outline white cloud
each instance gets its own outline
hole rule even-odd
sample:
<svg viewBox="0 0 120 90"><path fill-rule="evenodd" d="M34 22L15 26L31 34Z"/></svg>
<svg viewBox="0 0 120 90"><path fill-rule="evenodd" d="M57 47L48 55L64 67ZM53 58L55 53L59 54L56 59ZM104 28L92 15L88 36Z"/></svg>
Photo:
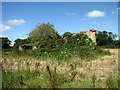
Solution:
<svg viewBox="0 0 120 90"><path fill-rule="evenodd" d="M120 8L119 6L117 9L118 11L117 12L113 11L112 10L112 14L116 14L116 15L120 14L119 12Z"/></svg>
<svg viewBox="0 0 120 90"><path fill-rule="evenodd" d="M66 15L71 16L76 16L76 13L72 12L72 13L67 12Z"/></svg>
<svg viewBox="0 0 120 90"><path fill-rule="evenodd" d="M0 36L1 37L7 37L7 36L1 33Z"/></svg>
<svg viewBox="0 0 120 90"><path fill-rule="evenodd" d="M11 25L20 25L26 23L24 19L10 19L12 20L8 20L7 23Z"/></svg>
<svg viewBox="0 0 120 90"><path fill-rule="evenodd" d="M116 8L120 10L120 7Z"/></svg>
<svg viewBox="0 0 120 90"><path fill-rule="evenodd" d="M116 15L120 14L120 13L112 11L112 14L116 14Z"/></svg>
<svg viewBox="0 0 120 90"><path fill-rule="evenodd" d="M89 17L93 18L96 17L104 17L105 15L105 13L101 11L96 10L92 10L94 11L88 12L86 16Z"/></svg>
<svg viewBox="0 0 120 90"><path fill-rule="evenodd" d="M86 18L81 18L81 20L89 20Z"/></svg>
<svg viewBox="0 0 120 90"><path fill-rule="evenodd" d="M112 14L118 14L118 12L116 12L112 11Z"/></svg>
<svg viewBox="0 0 120 90"><path fill-rule="evenodd" d="M0 32L2 32L6 30L10 30L12 28L9 26L5 26L7 25L0 24Z"/></svg>
<svg viewBox="0 0 120 90"><path fill-rule="evenodd" d="M12 29L11 28L10 26L5 26L7 25L0 24L0 37L7 37L1 32L8 30Z"/></svg>
<svg viewBox="0 0 120 90"><path fill-rule="evenodd" d="M107 24L108 25L112 23L113 22L101 22L103 23L96 22L91 23L97 25L101 25L105 24L103 25Z"/></svg>
<svg viewBox="0 0 120 90"><path fill-rule="evenodd" d="M112 10L112 14L115 14L114 10L113 12Z"/></svg>

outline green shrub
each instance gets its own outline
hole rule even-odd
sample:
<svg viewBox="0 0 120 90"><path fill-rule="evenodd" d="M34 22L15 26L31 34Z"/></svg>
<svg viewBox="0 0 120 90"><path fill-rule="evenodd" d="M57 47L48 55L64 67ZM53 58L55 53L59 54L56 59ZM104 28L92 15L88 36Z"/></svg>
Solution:
<svg viewBox="0 0 120 90"><path fill-rule="evenodd" d="M114 78L110 76L106 81L106 87L109 88L118 88L118 82L117 78Z"/></svg>

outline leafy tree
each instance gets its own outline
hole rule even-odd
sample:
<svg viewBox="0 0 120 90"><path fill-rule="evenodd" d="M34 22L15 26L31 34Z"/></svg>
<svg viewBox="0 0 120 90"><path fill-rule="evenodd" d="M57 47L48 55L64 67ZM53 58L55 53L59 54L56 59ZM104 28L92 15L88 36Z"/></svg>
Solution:
<svg viewBox="0 0 120 90"><path fill-rule="evenodd" d="M9 37L1 37L0 39L2 39L2 48L10 48L11 47L10 44L11 46L11 41L7 38Z"/></svg>
<svg viewBox="0 0 120 90"><path fill-rule="evenodd" d="M28 34L30 36L28 38L30 39L33 46L35 45L38 46L42 47L43 46L47 46L45 45L50 44L48 43L52 41L50 40L55 40L59 38L60 38L60 36L56 30L54 29L54 25L52 25L48 22L49 23L45 24L44 23L37 26L36 26L34 30Z"/></svg>
<svg viewBox="0 0 120 90"><path fill-rule="evenodd" d="M115 40L114 43L114 45L119 45L120 48L120 40Z"/></svg>
<svg viewBox="0 0 120 90"><path fill-rule="evenodd" d="M65 32L63 35L63 39L65 37L69 37L70 38L73 34L69 32Z"/></svg>
<svg viewBox="0 0 120 90"><path fill-rule="evenodd" d="M111 33L113 32L101 31L97 31L96 37L97 45L100 46L113 45L115 44L113 44L115 39L117 36L118 35Z"/></svg>
<svg viewBox="0 0 120 90"><path fill-rule="evenodd" d="M30 43L30 41L27 37L27 39L21 39L19 38L15 40L14 43L14 47L17 47L18 49L19 45L23 46Z"/></svg>

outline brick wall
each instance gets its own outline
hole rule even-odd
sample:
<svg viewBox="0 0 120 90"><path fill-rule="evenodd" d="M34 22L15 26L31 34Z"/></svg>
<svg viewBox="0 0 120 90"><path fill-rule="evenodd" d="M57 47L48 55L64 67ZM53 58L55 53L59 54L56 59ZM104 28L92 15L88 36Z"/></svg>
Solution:
<svg viewBox="0 0 120 90"><path fill-rule="evenodd" d="M91 31L83 31L79 33L83 33L88 36L88 37L92 39L92 40L96 45L96 30L94 29L89 30Z"/></svg>

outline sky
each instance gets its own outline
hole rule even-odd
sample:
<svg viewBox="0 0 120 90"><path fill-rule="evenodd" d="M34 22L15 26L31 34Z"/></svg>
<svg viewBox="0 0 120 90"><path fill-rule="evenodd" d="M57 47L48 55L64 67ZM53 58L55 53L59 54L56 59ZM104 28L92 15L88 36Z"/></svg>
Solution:
<svg viewBox="0 0 120 90"><path fill-rule="evenodd" d="M18 38L24 39L27 38L29 33L34 29L36 25L39 25L39 23L46 23L50 22L50 24L54 25L55 29L57 30L60 35L64 34L65 32L78 33L81 31L88 31L91 29L95 29L99 31L101 31L105 30L109 32L113 32L113 33L118 35L118 10L120 10L120 8L118 8L118 3L116 2L2 2L2 24L0 24L0 26L2 29L0 30L0 34L2 31L2 35L0 35L1 36L6 36L12 41L12 45L14 44L14 40L15 40Z"/></svg>

